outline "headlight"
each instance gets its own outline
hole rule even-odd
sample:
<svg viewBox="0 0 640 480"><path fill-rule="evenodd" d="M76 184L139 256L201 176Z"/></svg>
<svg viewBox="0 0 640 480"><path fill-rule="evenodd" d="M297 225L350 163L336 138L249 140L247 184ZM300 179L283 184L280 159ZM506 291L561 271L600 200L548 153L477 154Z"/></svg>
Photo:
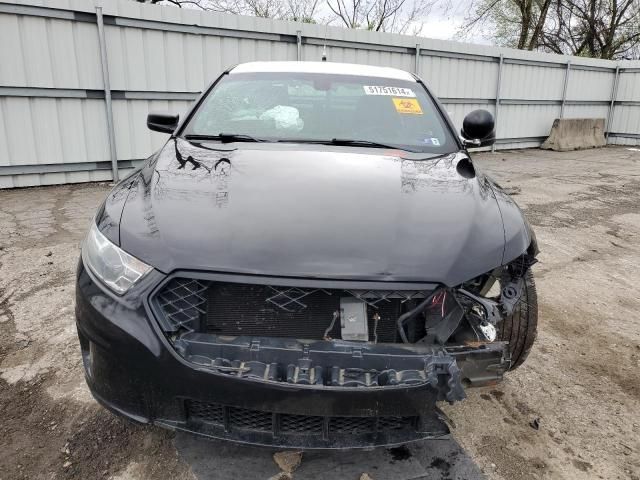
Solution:
<svg viewBox="0 0 640 480"><path fill-rule="evenodd" d="M82 256L84 264L105 284L115 292L119 294L123 294L140 279L152 269L152 267L130 255L109 241L98 229L96 223L92 221L92 225L82 247Z"/></svg>

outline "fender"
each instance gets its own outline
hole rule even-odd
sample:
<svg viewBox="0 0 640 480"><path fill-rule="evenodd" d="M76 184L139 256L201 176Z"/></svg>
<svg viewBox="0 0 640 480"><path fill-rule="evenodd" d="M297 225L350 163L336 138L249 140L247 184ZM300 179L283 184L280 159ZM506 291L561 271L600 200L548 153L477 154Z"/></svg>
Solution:
<svg viewBox="0 0 640 480"><path fill-rule="evenodd" d="M495 180L487 175L488 182L493 190L502 217L505 239L504 251L501 265L505 265L524 253L536 256L539 252L536 237L529 223L521 209L516 203Z"/></svg>

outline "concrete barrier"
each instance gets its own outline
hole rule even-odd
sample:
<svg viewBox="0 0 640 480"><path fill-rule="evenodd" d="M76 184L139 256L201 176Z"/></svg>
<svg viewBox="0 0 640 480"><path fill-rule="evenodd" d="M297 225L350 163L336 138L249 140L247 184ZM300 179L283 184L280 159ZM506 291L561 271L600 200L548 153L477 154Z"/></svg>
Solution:
<svg viewBox="0 0 640 480"><path fill-rule="evenodd" d="M549 136L541 146L541 148L559 151L565 151L592 148L602 147L606 145L606 140L604 136L604 118L572 118L570 119L555 119Z"/></svg>

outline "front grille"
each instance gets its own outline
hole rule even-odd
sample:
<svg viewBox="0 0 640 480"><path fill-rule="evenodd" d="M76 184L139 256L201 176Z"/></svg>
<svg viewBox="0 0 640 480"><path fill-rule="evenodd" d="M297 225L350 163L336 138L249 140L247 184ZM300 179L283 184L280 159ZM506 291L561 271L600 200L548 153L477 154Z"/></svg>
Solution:
<svg viewBox="0 0 640 480"><path fill-rule="evenodd" d="M168 327L172 330L179 330L181 327L189 330L195 330L199 328L199 321L206 312L206 305L207 303L206 292L208 288L208 283L193 279L181 278L174 278L167 284L157 296L157 303L163 314L164 325Z"/></svg>
<svg viewBox="0 0 640 480"><path fill-rule="evenodd" d="M186 400L185 405L188 421L193 422L202 422L219 427L225 427L225 418L229 419L226 427L231 430L246 431L269 432L277 436L280 431L284 434L312 435L320 437L324 436L325 426L329 435L356 435L382 433L391 431L414 430L418 417L414 416L350 417L331 417L285 414L275 414L271 412L233 407L228 407L215 403L209 403L193 400Z"/></svg>
<svg viewBox="0 0 640 480"><path fill-rule="evenodd" d="M319 416L292 415L288 414L280 415L280 429L285 432L318 433L322 433L324 418Z"/></svg>
<svg viewBox="0 0 640 480"><path fill-rule="evenodd" d="M336 417L331 419L329 425L330 432L335 432L351 434L366 433L375 431L375 418L369 417Z"/></svg>
<svg viewBox="0 0 640 480"><path fill-rule="evenodd" d="M240 408L229 408L229 414L230 424L234 427L253 430L271 430L272 426L272 414L266 412Z"/></svg>
<svg viewBox="0 0 640 480"><path fill-rule="evenodd" d="M186 407L190 416L194 418L198 418L209 423L223 425L225 413L223 406L219 404L190 401L186 401Z"/></svg>
<svg viewBox="0 0 640 480"><path fill-rule="evenodd" d="M335 312L340 310L340 298L347 296L358 298L367 304L369 340L384 343L398 342L396 320L401 314L430 292L422 291L400 291L321 289L238 283L205 281L186 278L173 278L155 297L163 328L167 331L192 331L233 336L263 336L321 340L332 321ZM330 338L340 339L340 321L336 321L329 333Z"/></svg>
<svg viewBox="0 0 640 480"><path fill-rule="evenodd" d="M405 417L392 416L388 417L380 417L378 420L378 430L382 431L389 430L401 430L405 428L413 427L416 421L416 417Z"/></svg>

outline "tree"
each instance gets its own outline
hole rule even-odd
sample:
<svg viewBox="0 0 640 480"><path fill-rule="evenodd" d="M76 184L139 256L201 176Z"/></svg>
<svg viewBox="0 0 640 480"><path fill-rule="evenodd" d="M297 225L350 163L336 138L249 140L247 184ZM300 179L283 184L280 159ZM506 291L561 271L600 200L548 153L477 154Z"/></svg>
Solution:
<svg viewBox="0 0 640 480"><path fill-rule="evenodd" d="M484 35L500 45L522 49L547 51L562 54L569 54L608 59L625 58L637 58L640 52L640 0L481 0L472 7L463 30L468 36L472 32L483 31Z"/></svg>
<svg viewBox="0 0 640 480"><path fill-rule="evenodd" d="M481 0L481 2L473 5L463 29L467 36L480 30L485 30L485 35L499 45L522 49L532 50L539 47L544 26L546 22L549 9L553 0Z"/></svg>
<svg viewBox="0 0 640 480"><path fill-rule="evenodd" d="M421 31L423 19L427 16L433 5L439 0L135 0L142 3L169 4L180 7L194 8L236 14L313 23L337 24L350 28L358 28L376 31L417 34ZM319 18L324 6L325 13L331 14L326 18Z"/></svg>
<svg viewBox="0 0 640 480"><path fill-rule="evenodd" d="M396 33L410 33L417 35L422 28L422 20L430 11L436 0L425 1L417 0L327 0L327 5L338 23L348 28L359 28L376 31L384 31Z"/></svg>
<svg viewBox="0 0 640 480"><path fill-rule="evenodd" d="M288 0L286 9L287 19L294 21L298 21L306 23L318 23L318 18L317 18L320 0Z"/></svg>
<svg viewBox="0 0 640 480"><path fill-rule="evenodd" d="M309 23L315 23L315 17L320 0L135 0L141 3L162 4L168 4L180 7L194 8L205 10L241 15L297 21Z"/></svg>
<svg viewBox="0 0 640 480"><path fill-rule="evenodd" d="M186 6L187 7L197 8L205 10L208 0L134 0L140 3L160 4L164 3L180 7Z"/></svg>
<svg viewBox="0 0 640 480"><path fill-rule="evenodd" d="M556 0L555 9L548 25L542 36L541 44L545 49L557 53L570 53L576 55L607 59L622 59L639 58L640 48L640 0Z"/></svg>

